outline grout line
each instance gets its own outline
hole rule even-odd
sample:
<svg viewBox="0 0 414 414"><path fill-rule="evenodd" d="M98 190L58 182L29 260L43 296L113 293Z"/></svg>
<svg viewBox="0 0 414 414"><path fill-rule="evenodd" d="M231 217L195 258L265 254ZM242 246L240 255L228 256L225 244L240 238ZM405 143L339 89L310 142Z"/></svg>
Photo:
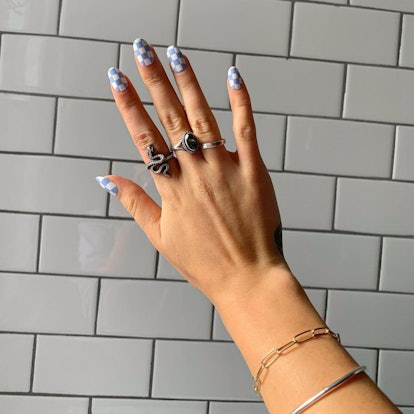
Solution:
<svg viewBox="0 0 414 414"><path fill-rule="evenodd" d="M58 11L57 27L56 28L57 32L57 36L59 36L60 32L61 21L62 17L63 4L63 0L59 0Z"/></svg>
<svg viewBox="0 0 414 414"><path fill-rule="evenodd" d="M378 384L379 379L380 361L380 357L381 349L377 349L376 362L377 369L376 370L375 382Z"/></svg>
<svg viewBox="0 0 414 414"><path fill-rule="evenodd" d="M282 148L282 171L285 172L286 170L287 149L288 145L288 139L289 123L290 117L288 116L285 117L284 134L284 138Z"/></svg>
<svg viewBox="0 0 414 414"><path fill-rule="evenodd" d="M180 16L181 4L181 0L177 0L177 9L176 24L176 28L174 36L174 41L175 45L178 45L178 38L179 28Z"/></svg>
<svg viewBox="0 0 414 414"><path fill-rule="evenodd" d="M211 309L211 319L210 332L210 340L213 341L214 341L214 337L215 319L215 313L217 312L214 306L212 304Z"/></svg>
<svg viewBox="0 0 414 414"><path fill-rule="evenodd" d="M37 335L34 335L33 343L32 356L32 360L30 377L30 381L29 392L32 393L33 391L33 387L35 371L36 354L37 348Z"/></svg>
<svg viewBox="0 0 414 414"><path fill-rule="evenodd" d="M43 216L44 218L43 214L40 214L39 217L38 229L37 248L36 267L35 273L39 273L40 267L41 248L42 240L42 236Z"/></svg>
<svg viewBox="0 0 414 414"><path fill-rule="evenodd" d="M324 307L325 305L324 312L324 318L323 316L324 321L326 321L328 314L328 299L330 291L329 289L326 289L325 302Z"/></svg>
<svg viewBox="0 0 414 414"><path fill-rule="evenodd" d="M396 154L397 146L397 126L394 126L394 132L393 136L392 149L390 163L390 174L389 179L393 180L395 168L396 166L396 160L397 152ZM413 181L408 181L411 182Z"/></svg>
<svg viewBox="0 0 414 414"><path fill-rule="evenodd" d="M290 20L289 35L288 39L287 56L288 60L291 57L293 36L294 16L295 14L296 0L293 0L292 2L290 14Z"/></svg>
<svg viewBox="0 0 414 414"><path fill-rule="evenodd" d="M100 307L101 289L102 279L100 278L98 278L97 293L95 311L95 317L93 334L94 336L98 336L97 329L98 325L99 311Z"/></svg>
<svg viewBox="0 0 414 414"><path fill-rule="evenodd" d="M338 190L338 177L336 177L334 183L334 193L332 211L332 217L331 232L335 232L335 222L337 207L338 195L339 197Z"/></svg>
<svg viewBox="0 0 414 414"><path fill-rule="evenodd" d="M346 92L346 88L348 81L348 69L349 65L345 63L344 67L343 76L342 95L341 94L342 97L340 105L340 114L339 118L342 119L346 119L345 114L345 110Z"/></svg>
<svg viewBox="0 0 414 414"><path fill-rule="evenodd" d="M381 292L380 288L381 274L382 265L383 253L383 249L384 237L380 237L380 246L379 251L378 266L377 283L376 290L379 292Z"/></svg>
<svg viewBox="0 0 414 414"><path fill-rule="evenodd" d="M156 339L154 338L152 342L152 349L150 365L151 368L150 369L149 386L148 395L149 398L152 398L153 383L155 367L155 361L156 343Z"/></svg>
<svg viewBox="0 0 414 414"><path fill-rule="evenodd" d="M56 150L55 152L56 146L57 124L58 122L59 102L60 98L57 96L56 98L55 96L54 115L52 131L52 137L51 154L55 156Z"/></svg>
<svg viewBox="0 0 414 414"><path fill-rule="evenodd" d="M402 48L403 26L403 22L404 18L403 17L403 13L400 13L399 27L399 31L397 48L396 53L397 53L396 60L396 67L400 67Z"/></svg>

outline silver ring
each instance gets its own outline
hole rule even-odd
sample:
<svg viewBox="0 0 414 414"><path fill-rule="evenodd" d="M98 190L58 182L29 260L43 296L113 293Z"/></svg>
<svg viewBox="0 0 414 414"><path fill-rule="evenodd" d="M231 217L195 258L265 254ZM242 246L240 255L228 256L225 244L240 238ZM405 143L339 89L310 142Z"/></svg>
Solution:
<svg viewBox="0 0 414 414"><path fill-rule="evenodd" d="M216 148L225 144L226 140L225 139L221 139L219 140L207 143L205 143L201 144L201 149L209 149Z"/></svg>
<svg viewBox="0 0 414 414"><path fill-rule="evenodd" d="M174 151L179 150L183 150L190 153L194 153L200 148L200 144L196 136L191 132L187 131L183 136L181 140L175 145L173 146L172 150Z"/></svg>
<svg viewBox="0 0 414 414"><path fill-rule="evenodd" d="M168 171L170 167L168 162L174 155L172 151L168 155L160 154L154 154L154 148L152 145L147 147L147 154L151 161L146 164L146 168L151 170L154 174L162 174L167 177L171 177Z"/></svg>

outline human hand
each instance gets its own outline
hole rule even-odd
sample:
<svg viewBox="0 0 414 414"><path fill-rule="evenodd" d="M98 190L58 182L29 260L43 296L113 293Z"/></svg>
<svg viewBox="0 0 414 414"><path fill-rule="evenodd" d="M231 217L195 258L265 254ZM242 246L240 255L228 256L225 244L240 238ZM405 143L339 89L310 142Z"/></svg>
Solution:
<svg viewBox="0 0 414 414"><path fill-rule="evenodd" d="M237 149L236 153L228 152L224 146L199 150L193 153L182 150L175 151L176 157L166 157L164 163L154 164L153 177L162 201L161 208L136 184L124 178L113 175L97 179L105 189L118 197L120 201L143 230L158 251L193 285L206 294L213 303L222 295L244 295L260 284L260 278L271 267L288 268L275 243L274 234L280 223L280 217L272 183L259 152L249 95L237 69L233 67L229 69L228 91L233 117L233 128ZM187 131L192 131L201 144L215 142L222 138L217 124L203 94L187 58L175 46L168 49L170 64L185 107L180 102L153 48L140 38L133 43L139 72L152 98L156 111L168 137L169 146L144 108L136 91L127 77L113 67L109 72L115 101L133 140L147 167L160 154L167 156Z"/></svg>

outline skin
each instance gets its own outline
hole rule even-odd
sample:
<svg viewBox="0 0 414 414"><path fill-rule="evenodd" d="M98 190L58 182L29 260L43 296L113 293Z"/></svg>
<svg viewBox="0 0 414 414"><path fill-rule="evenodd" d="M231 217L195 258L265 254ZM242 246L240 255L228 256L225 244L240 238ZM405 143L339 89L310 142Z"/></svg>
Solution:
<svg viewBox="0 0 414 414"><path fill-rule="evenodd" d="M177 157L169 161L171 178L153 174L156 186L162 198L162 209L135 183L119 176L107 176L119 187L118 198L158 251L195 287L205 294L218 310L227 329L241 352L253 376L257 373L262 358L270 349L284 345L300 332L325 325L311 304L275 245L274 232L280 223L279 211L271 180L259 152L250 100L245 84L240 90L232 90L228 84L228 91L233 117L233 130L238 152L228 152L224 146L191 154L181 151L176 152ZM201 142L211 142L221 138L220 131L187 58L187 67L183 72L174 74L184 107L174 91L154 50L155 62L146 68L137 62L138 70L150 93L159 118L169 140L168 145L145 110L131 82L125 92L112 91L116 104L134 142L144 161L149 162L147 147L152 144L155 153L169 154L169 146L178 143L185 131L193 131ZM263 375L262 395L270 414L288 413L325 387L355 367L356 363L338 342L327 335L295 347L277 360ZM308 413L399 413L396 408L363 372L308 409Z"/></svg>

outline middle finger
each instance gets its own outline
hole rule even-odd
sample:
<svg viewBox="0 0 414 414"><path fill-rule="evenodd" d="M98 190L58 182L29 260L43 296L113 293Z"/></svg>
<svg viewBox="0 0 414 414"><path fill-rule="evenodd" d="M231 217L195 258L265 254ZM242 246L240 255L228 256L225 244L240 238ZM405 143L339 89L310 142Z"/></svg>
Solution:
<svg viewBox="0 0 414 414"><path fill-rule="evenodd" d="M134 50L137 66L142 79L150 94L160 121L167 134L172 145L176 144L190 128L186 113L174 89L171 84L157 55L152 47L143 39L138 39L134 41Z"/></svg>

